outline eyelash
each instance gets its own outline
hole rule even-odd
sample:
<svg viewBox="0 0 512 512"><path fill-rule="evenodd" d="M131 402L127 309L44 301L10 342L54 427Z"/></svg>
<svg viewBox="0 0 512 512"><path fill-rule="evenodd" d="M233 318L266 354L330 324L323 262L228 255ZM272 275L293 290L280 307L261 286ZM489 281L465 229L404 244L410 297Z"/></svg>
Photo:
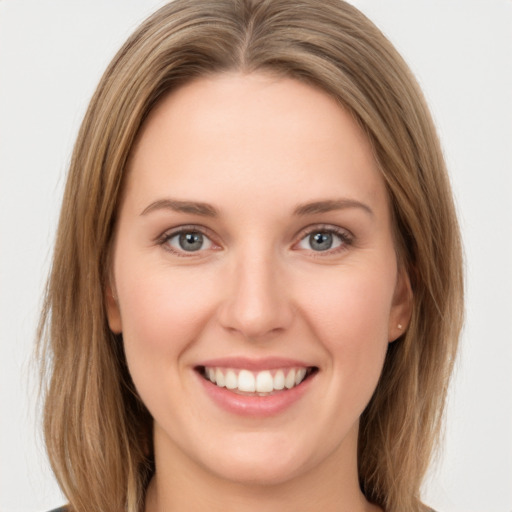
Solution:
<svg viewBox="0 0 512 512"><path fill-rule="evenodd" d="M316 251L312 249L307 250L315 257L323 257L338 254L344 251L354 243L354 236L348 230L330 225L314 225L303 229L298 237L298 241L294 243L293 247L295 247L306 239L306 238L319 233L333 235L339 239L340 245L332 249L328 249L324 251ZM162 246L166 250L179 257L193 257L198 253L203 252L203 250L194 251L176 250L169 245L169 241L182 234L199 234L209 240L213 246L220 247L212 239L212 237L204 227L195 225L185 225L173 230L165 233L157 239L157 243Z"/></svg>

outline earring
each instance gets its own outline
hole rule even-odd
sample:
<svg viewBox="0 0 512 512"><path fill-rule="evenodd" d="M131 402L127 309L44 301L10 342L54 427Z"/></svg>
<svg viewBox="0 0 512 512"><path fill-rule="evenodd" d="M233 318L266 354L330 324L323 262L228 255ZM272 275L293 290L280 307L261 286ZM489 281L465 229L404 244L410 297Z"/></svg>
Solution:
<svg viewBox="0 0 512 512"><path fill-rule="evenodd" d="M402 324L399 323L397 326L399 330L400 328L400 331L403 327Z"/></svg>
<svg viewBox="0 0 512 512"><path fill-rule="evenodd" d="M114 301L116 304L117 302L117 295L114 289L110 287L109 286L108 292Z"/></svg>

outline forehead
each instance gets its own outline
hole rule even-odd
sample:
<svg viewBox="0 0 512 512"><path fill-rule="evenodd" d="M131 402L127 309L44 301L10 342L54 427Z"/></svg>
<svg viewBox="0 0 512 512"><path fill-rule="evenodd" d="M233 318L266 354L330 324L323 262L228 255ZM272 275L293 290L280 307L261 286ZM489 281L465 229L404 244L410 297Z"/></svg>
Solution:
<svg viewBox="0 0 512 512"><path fill-rule="evenodd" d="M350 114L333 98L323 91L296 80L264 74L227 73L197 79L173 91L161 100L143 125L133 149L128 170L127 191L137 191L138 196L167 191L174 196L189 195L191 186L202 195L201 199L215 202L217 190L227 186L241 200L248 195L259 195L264 202L293 198L297 202L309 200L314 196L355 195L361 200L386 199L385 188L368 139Z"/></svg>

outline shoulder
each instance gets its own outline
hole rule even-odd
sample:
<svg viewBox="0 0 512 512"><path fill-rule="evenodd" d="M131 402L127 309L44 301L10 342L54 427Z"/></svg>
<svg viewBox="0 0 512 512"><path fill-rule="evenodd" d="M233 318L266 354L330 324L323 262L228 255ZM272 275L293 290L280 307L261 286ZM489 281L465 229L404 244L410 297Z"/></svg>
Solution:
<svg viewBox="0 0 512 512"><path fill-rule="evenodd" d="M47 512L68 512L68 508L67 506L63 506L49 511Z"/></svg>

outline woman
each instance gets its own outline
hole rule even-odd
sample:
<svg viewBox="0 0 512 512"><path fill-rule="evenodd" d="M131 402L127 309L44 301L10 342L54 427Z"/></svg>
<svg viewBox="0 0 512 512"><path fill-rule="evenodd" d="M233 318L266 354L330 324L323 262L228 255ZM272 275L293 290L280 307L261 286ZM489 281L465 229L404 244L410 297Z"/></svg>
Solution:
<svg viewBox="0 0 512 512"><path fill-rule="evenodd" d="M176 0L150 17L125 44L107 70L93 98L78 137L68 178L40 334L47 378L45 432L51 464L72 510L289 510L429 510L420 502L419 489L438 435L446 391L461 325L462 291L460 240L446 171L431 118L409 69L382 34L357 10L341 1L220 1Z"/></svg>

